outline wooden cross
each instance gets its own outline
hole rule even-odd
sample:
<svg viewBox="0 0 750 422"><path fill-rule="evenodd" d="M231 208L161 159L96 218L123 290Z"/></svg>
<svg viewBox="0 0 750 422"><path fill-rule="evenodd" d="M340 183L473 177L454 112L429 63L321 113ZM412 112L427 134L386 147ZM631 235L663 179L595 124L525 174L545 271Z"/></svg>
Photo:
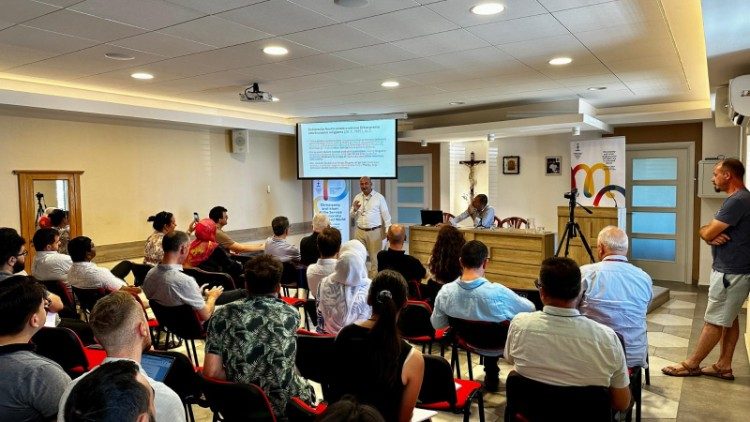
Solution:
<svg viewBox="0 0 750 422"><path fill-rule="evenodd" d="M472 151L470 154L470 160L465 160L459 161L459 164L468 166L469 168L470 195L469 201L473 200L474 196L474 189L476 182L474 175L474 168L480 164L484 164L487 162L484 160L475 160L475 153Z"/></svg>

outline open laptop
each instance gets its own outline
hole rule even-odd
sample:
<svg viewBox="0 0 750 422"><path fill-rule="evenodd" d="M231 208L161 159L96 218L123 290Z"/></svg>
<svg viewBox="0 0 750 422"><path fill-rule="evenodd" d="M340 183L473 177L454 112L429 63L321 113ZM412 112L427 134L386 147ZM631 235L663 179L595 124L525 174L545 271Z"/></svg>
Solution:
<svg viewBox="0 0 750 422"><path fill-rule="evenodd" d="M156 381L163 382L172 366L176 358L169 356L144 353L141 358L141 366L150 378Z"/></svg>
<svg viewBox="0 0 750 422"><path fill-rule="evenodd" d="M421 226L434 226L443 222L443 214L442 210L429 210L424 209L420 210L421 220Z"/></svg>

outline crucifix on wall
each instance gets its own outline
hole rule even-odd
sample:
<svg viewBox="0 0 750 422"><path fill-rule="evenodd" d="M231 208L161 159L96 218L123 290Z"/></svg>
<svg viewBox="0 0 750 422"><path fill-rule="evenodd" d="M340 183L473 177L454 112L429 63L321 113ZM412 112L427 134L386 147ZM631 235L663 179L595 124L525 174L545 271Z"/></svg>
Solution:
<svg viewBox="0 0 750 422"><path fill-rule="evenodd" d="M485 164L487 162L484 160L475 160L475 153L472 151L470 154L470 160L465 160L459 161L459 164L468 166L469 168L470 197L469 202L474 198L474 192L476 183L475 172L475 167L481 164Z"/></svg>

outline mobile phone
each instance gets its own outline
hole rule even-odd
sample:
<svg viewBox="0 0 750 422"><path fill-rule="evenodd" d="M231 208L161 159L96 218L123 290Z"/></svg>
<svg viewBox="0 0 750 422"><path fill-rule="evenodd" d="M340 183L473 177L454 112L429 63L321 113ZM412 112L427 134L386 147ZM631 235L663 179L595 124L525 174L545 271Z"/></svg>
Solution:
<svg viewBox="0 0 750 422"><path fill-rule="evenodd" d="M199 221L199 214L196 212L194 212L193 215L194 221L197 222Z"/></svg>

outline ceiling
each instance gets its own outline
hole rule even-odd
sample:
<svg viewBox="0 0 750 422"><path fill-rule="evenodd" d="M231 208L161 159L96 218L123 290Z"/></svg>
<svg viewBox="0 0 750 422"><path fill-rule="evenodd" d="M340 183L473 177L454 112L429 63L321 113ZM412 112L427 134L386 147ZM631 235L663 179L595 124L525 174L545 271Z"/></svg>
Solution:
<svg viewBox="0 0 750 422"><path fill-rule="evenodd" d="M59 88L60 93L74 90L125 95L134 103L142 99L192 105L198 110L207 109L272 118L294 119L315 116L406 112L412 115L466 108L580 98L599 109L643 105L708 102L709 94L700 0L500 0L506 10L494 16L476 16L468 10L481 0L373 0L362 8L341 7L328 0L3 0L0 18L0 85L13 80L18 91L34 93L38 84ZM273 103L240 103L237 93L254 81L281 101ZM282 57L267 56L261 50L268 45L286 46L290 53ZM565 66L551 66L547 61L556 56L570 56L574 62ZM129 77L134 71L153 73L155 79L143 82ZM105 58L104 53L121 53L135 58L126 62ZM397 80L401 86L390 89L379 86L385 80ZM589 87L607 87L597 92ZM459 100L463 106L448 105Z"/></svg>

